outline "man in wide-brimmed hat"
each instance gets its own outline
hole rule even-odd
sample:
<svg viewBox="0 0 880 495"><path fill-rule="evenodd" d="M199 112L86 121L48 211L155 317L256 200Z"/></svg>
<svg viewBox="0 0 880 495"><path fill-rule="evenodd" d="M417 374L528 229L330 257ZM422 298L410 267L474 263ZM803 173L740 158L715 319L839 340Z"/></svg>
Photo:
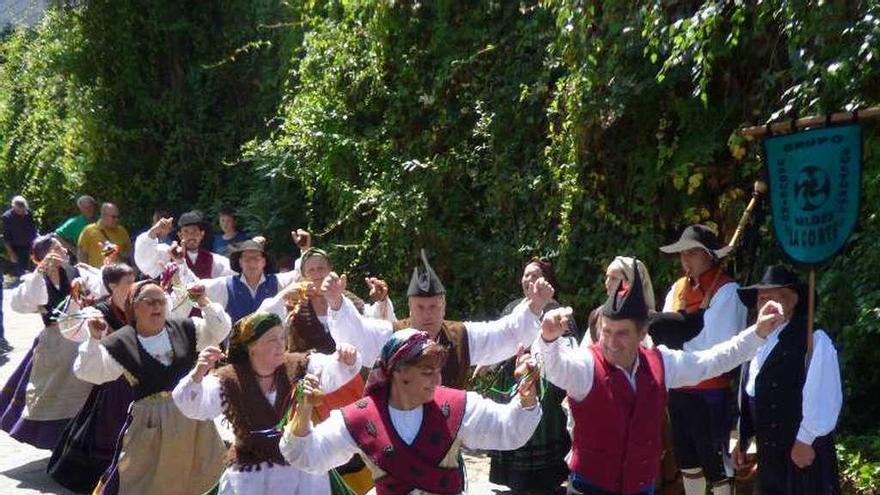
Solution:
<svg viewBox="0 0 880 495"><path fill-rule="evenodd" d="M684 343L679 347L686 351L702 351L729 339L746 325L747 311L736 295L737 283L722 270L721 261L732 249L722 245L715 233L705 225L695 224L686 228L676 242L659 248L665 254L678 255L685 275L676 281L666 297L663 312L679 312L690 324L668 330L680 332L674 339L668 339L669 335L658 335L658 341L668 343L673 340ZM686 495L704 495L708 481L714 494L730 493L732 472L729 468L727 449L728 433L732 425L731 408L732 400L730 389L733 375L727 374L711 378L693 386L670 391L668 408L673 434L673 445L676 459L682 472ZM653 336L660 327L656 326L652 330Z"/></svg>
<svg viewBox="0 0 880 495"><path fill-rule="evenodd" d="M649 312L645 301L638 269L631 284L620 280L602 308L599 341L588 348L569 346L560 338L572 316L572 308L561 308L549 311L543 318L541 334L532 347L533 354L542 356L547 380L566 391L574 424L568 493L573 495L652 494L663 449L662 435L669 390L695 384L728 371L753 357L771 331L781 320L782 307L772 301L761 308L756 325L707 350L692 352L668 349L664 346L645 348L641 343L647 332ZM730 485L712 489L715 494L725 489L730 493Z"/></svg>
<svg viewBox="0 0 880 495"><path fill-rule="evenodd" d="M182 214L178 220L178 241L170 246L160 243L159 239L167 236L173 225L173 218L169 217L160 219L146 232L137 237L135 243L135 261L140 271L153 278L160 276L167 265L173 261L178 261L185 265L198 279L215 278L233 274L228 259L224 256L213 253L200 247L208 227L200 211L194 210Z"/></svg>
<svg viewBox="0 0 880 495"><path fill-rule="evenodd" d="M773 330L754 358L743 368L740 386L740 440L733 453L735 465L743 465L745 451L753 437L757 440L758 470L758 484L763 495L831 495L840 493L836 453L832 434L842 405L841 380L836 350L827 334L821 330L813 332L813 349L807 365L807 289L793 272L781 265L767 267L762 280L756 284L738 289L739 298L749 307L758 307L773 300L783 308L783 319Z"/></svg>
<svg viewBox="0 0 880 495"><path fill-rule="evenodd" d="M213 278L199 279L187 268L181 267L181 280L185 285L200 284L204 286L206 293L210 299L222 305L234 322L256 311L265 300L275 297L280 291L300 278L297 270L281 273L273 273L272 264L264 248L264 238L254 238L232 245L229 261L231 269L236 273Z"/></svg>
<svg viewBox="0 0 880 495"><path fill-rule="evenodd" d="M442 493L447 494L463 494L467 483L460 448L508 450L520 447L531 437L541 417L541 409L536 396L535 385L540 373L527 355L521 356L519 374L523 379L509 404L500 404L471 392L441 386L441 371L449 354L448 349L430 338L427 332L406 328L387 338L369 375L364 398L331 413L329 419L313 428L306 419L312 416L311 397L315 391L314 381L305 387L305 400L298 401L296 413L281 438L280 449L286 460L296 467L309 472L323 472L347 461L352 454L359 453L372 473L378 494Z"/></svg>

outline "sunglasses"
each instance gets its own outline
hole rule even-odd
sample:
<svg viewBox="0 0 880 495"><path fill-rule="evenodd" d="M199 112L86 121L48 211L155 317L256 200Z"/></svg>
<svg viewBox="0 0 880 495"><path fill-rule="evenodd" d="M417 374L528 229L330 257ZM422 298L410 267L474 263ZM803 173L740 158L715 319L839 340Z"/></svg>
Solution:
<svg viewBox="0 0 880 495"><path fill-rule="evenodd" d="M158 298L148 297L143 297L136 299L136 302L142 302L152 307L165 306L167 302L165 297Z"/></svg>

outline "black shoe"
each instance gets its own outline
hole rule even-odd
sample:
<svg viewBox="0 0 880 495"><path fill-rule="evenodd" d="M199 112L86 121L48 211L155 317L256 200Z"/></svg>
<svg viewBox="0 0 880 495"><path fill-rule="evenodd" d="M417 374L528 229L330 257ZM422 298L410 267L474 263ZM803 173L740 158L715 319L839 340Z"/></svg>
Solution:
<svg viewBox="0 0 880 495"><path fill-rule="evenodd" d="M13 349L13 347L4 337L0 337L0 352L2 352L9 351Z"/></svg>

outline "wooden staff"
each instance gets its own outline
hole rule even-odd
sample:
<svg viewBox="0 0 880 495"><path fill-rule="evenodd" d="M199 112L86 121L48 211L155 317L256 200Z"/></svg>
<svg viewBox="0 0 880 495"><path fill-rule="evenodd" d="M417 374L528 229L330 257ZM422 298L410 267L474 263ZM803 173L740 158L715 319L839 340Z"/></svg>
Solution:
<svg viewBox="0 0 880 495"><path fill-rule="evenodd" d="M794 132L794 130L831 124L845 123L857 120L868 120L880 117L880 107L873 107L852 112L842 112L821 116L811 116L785 121L781 121L761 126L753 126L740 129L739 133L744 136L751 137L761 137L769 132L774 134L781 133Z"/></svg>
<svg viewBox="0 0 880 495"><path fill-rule="evenodd" d="M727 245L732 248L725 259L725 262L738 247L739 242L742 235L751 218L752 214L760 199L767 191L767 184L759 180L754 183L751 199L742 215L735 231L731 239ZM708 308L713 290L723 269L717 272L709 290L707 290L701 303L699 308L704 309Z"/></svg>
<svg viewBox="0 0 880 495"><path fill-rule="evenodd" d="M815 266L811 265L810 267L808 279L808 308L807 335L805 365L806 370L808 371L813 349L814 313L815 315L815 287L816 283L815 278Z"/></svg>

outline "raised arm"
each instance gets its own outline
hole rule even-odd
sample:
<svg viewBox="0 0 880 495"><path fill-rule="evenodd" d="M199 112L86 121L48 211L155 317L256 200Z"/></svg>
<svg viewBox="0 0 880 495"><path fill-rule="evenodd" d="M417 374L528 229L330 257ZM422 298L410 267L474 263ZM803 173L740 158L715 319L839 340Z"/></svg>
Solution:
<svg viewBox="0 0 880 495"><path fill-rule="evenodd" d="M73 371L76 377L84 381L95 384L100 384L112 381L116 379L123 374L124 370L123 366L112 357L107 350L97 339L92 336L78 347L78 354L73 365Z"/></svg>
<svg viewBox="0 0 880 495"><path fill-rule="evenodd" d="M359 353L354 346L347 344L339 344L337 351L332 354L313 353L309 355L307 372L319 376L321 388L325 393L332 393L346 384L360 371L362 364Z"/></svg>
<svg viewBox="0 0 880 495"><path fill-rule="evenodd" d="M566 340L561 337L568 327L572 312L571 308L557 308L546 313L541 325L541 333L532 346L532 354L538 357L539 362L543 361L544 373L547 379L556 386L565 390L570 397L577 401L583 400L590 392L593 380L594 366L592 353L588 348L571 346Z"/></svg>
<svg viewBox="0 0 880 495"><path fill-rule="evenodd" d="M137 236L135 241L134 258L135 263L140 271L152 278L160 276L166 264L171 261L170 251L171 247L158 241L156 232L157 226L155 225L150 230ZM162 219L157 224L162 223Z"/></svg>
<svg viewBox="0 0 880 495"><path fill-rule="evenodd" d="M329 304L328 317L328 325L331 335L335 341L354 345L359 351L365 365L370 366L378 357L382 347L391 335L393 331L392 323L386 321L362 317L354 306L352 302L342 295L346 284L345 276L340 277L332 272L323 282L322 289Z"/></svg>
<svg viewBox="0 0 880 495"><path fill-rule="evenodd" d="M230 317L218 303L208 301L203 295L199 302L203 315L202 317L193 317L192 319L196 329L196 345L198 351L209 346L216 345L223 341L230 332L232 323Z"/></svg>
<svg viewBox="0 0 880 495"><path fill-rule="evenodd" d="M518 397L506 404L501 404L485 398L474 392L467 392L465 413L460 430L460 435L465 446L474 449L513 450L524 445L533 434L541 418L542 412L539 403L527 409L522 406Z"/></svg>
<svg viewBox="0 0 880 495"><path fill-rule="evenodd" d="M782 305L770 300L759 311L756 324L730 339L703 351L694 352L671 350L663 346L658 347L663 359L666 388L673 388L694 385L706 379L717 376L732 369L753 357L772 330L785 321Z"/></svg>

